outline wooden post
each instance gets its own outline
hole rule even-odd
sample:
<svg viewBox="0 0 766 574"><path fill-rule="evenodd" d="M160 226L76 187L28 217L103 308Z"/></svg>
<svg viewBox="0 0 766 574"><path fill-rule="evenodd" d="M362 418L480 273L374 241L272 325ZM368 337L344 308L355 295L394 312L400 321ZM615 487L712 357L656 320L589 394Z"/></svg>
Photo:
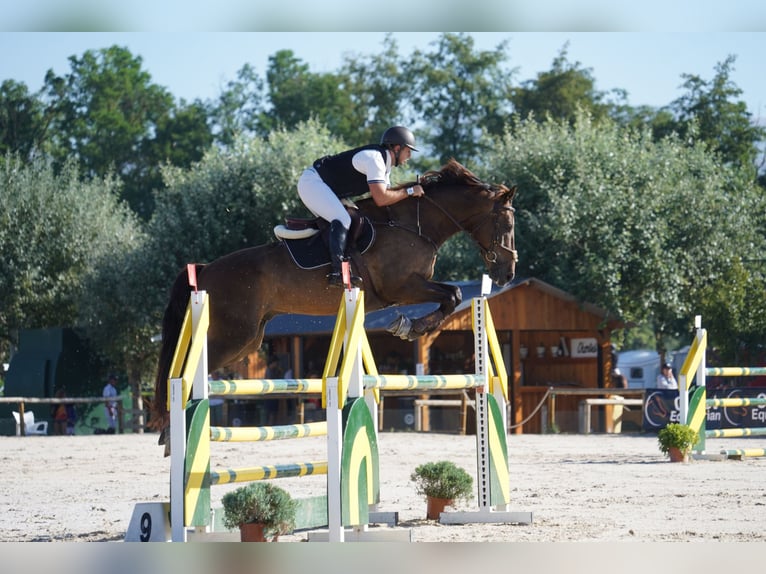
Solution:
<svg viewBox="0 0 766 574"><path fill-rule="evenodd" d="M20 436L26 436L25 413L24 402L20 402L19 405L20 427Z"/></svg>
<svg viewBox="0 0 766 574"><path fill-rule="evenodd" d="M461 434L466 436L467 430L467 394L465 390L461 393Z"/></svg>

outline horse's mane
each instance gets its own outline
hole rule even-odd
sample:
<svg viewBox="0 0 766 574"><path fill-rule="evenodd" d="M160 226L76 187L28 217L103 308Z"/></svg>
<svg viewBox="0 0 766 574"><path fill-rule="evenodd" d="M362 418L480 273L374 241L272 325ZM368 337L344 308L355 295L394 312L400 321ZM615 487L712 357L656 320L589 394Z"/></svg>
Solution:
<svg viewBox="0 0 766 574"><path fill-rule="evenodd" d="M488 191L502 191L504 186L495 186L484 182L469 170L452 157L447 163L438 170L431 170L424 173L421 177L419 183L426 189L441 185L453 183L458 183L467 185Z"/></svg>

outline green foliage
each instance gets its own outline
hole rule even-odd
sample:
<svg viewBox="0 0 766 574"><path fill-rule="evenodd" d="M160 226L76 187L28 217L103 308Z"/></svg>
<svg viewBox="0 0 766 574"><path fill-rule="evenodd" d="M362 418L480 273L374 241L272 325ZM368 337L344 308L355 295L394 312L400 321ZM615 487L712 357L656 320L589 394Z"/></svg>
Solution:
<svg viewBox="0 0 766 574"><path fill-rule="evenodd" d="M659 448L663 454L668 454L669 448L678 448L682 453L687 454L697 442L699 439L699 433L687 425L676 423L670 423L660 430L657 435Z"/></svg>
<svg viewBox="0 0 766 574"><path fill-rule="evenodd" d="M41 160L25 163L9 155L0 166L0 201L4 207L0 215L0 250L3 254L3 264L0 268L0 338L5 344L14 343L19 329L78 325L80 313L91 301L81 298L83 285L89 275L99 268L104 261L120 257L142 238L134 216L127 207L118 203L119 182L114 178L82 180L74 164L66 164L60 174L56 175L51 165ZM104 291L99 297L109 297L109 291ZM102 322L110 316L100 316Z"/></svg>
<svg viewBox="0 0 766 574"><path fill-rule="evenodd" d="M413 108L420 118L428 118L423 128L418 130L419 137L432 149L441 165L451 157L468 166L478 161L484 150L483 142L478 136L483 133L500 134L509 112L507 99L514 71L503 70L502 64L507 58L506 50L507 43L503 42L493 51L475 51L472 37L466 34L444 33L435 44L435 49L430 52L415 51L409 62L402 62L405 75L411 82L410 100Z"/></svg>
<svg viewBox="0 0 766 574"><path fill-rule="evenodd" d="M609 107L602 102L606 96L595 89L595 81L590 69L584 69L579 62L572 63L567 60L568 42L553 61L551 69L538 74L535 79L523 82L521 87L513 89L511 97L514 107L514 113L522 119L532 119L540 122L550 119L571 123L575 123L578 113L582 110L586 110L588 114L597 119L606 118Z"/></svg>
<svg viewBox="0 0 766 574"><path fill-rule="evenodd" d="M605 120L596 125L583 113L573 126L560 122L521 122L494 144L487 160L492 180L511 180L518 184L516 238L520 259L517 271L520 276L537 276L631 323L650 323L659 341L676 336L687 328L691 317L707 308L704 294L711 289L728 293L734 280L747 292L759 316L766 303L756 301L754 275L738 276L730 271L745 253L763 253L766 200L746 173L722 164L701 145L671 137L655 143L648 131L639 132Z"/></svg>
<svg viewBox="0 0 766 574"><path fill-rule="evenodd" d="M177 109L167 89L152 83L150 74L142 68L142 58L133 56L126 48L113 46L105 49L87 51L80 57L70 56L71 72L57 77L51 70L46 74L44 91L48 101L47 112L50 118L51 152L58 166L74 157L84 175L103 177L114 171L123 181L122 196L136 212L148 218L152 211L151 192L160 183L159 164L165 160L185 167L200 157L202 151L212 140L205 116L199 116L199 107L183 105Z"/></svg>
<svg viewBox="0 0 766 574"><path fill-rule="evenodd" d="M455 500L460 499L469 499L472 494L473 479L467 472L450 461L442 461L425 463L417 467L410 477L416 484L417 493L429 497Z"/></svg>
<svg viewBox="0 0 766 574"><path fill-rule="evenodd" d="M352 145L378 142L385 129L391 126L410 123L402 115L402 110L408 101L411 88L407 72L403 67L397 44L390 34L384 38L382 52L368 56L347 55L339 72L339 80L348 92L351 108L346 112L355 117L353 124L347 127L347 131L337 132L330 130L344 141Z"/></svg>
<svg viewBox="0 0 766 574"><path fill-rule="evenodd" d="M751 177L755 178L755 164L757 153L757 144L766 138L766 128L754 122L744 101L738 99L742 94L742 90L732 82L730 77L737 57L730 54L725 61L716 65L716 73L712 80L706 81L699 76L690 74L683 74L685 94L670 105L677 118L674 128L683 138L691 135L704 143L712 150L719 154L724 163L735 165L748 171Z"/></svg>
<svg viewBox="0 0 766 574"><path fill-rule="evenodd" d="M269 57L269 68L266 75L268 84L268 98L271 105L261 116L260 128L262 133L267 134L277 129L294 129L300 124L314 119L327 126L333 134L350 134L366 118L357 116L347 88L343 86L340 75L333 73L311 73L307 64L296 58L291 50L281 50Z"/></svg>
<svg viewBox="0 0 766 574"><path fill-rule="evenodd" d="M210 105L210 116L215 129L216 140L224 146L232 145L238 136L247 135L252 136L258 134L259 116L262 111L264 96L264 82L250 64L245 64L237 73L236 80L228 82L215 103Z"/></svg>
<svg viewBox="0 0 766 574"><path fill-rule="evenodd" d="M295 520L297 508L297 501L293 500L287 491L269 482L253 482L222 495L222 503L224 512L223 523L227 528L234 529L245 523L258 523L264 525L264 535L271 536L289 533L295 528Z"/></svg>
<svg viewBox="0 0 766 574"><path fill-rule="evenodd" d="M0 162L7 153L15 154L24 159L30 159L35 151L39 151L46 131L45 126L43 103L35 96L30 94L25 84L11 80L4 80L0 86Z"/></svg>

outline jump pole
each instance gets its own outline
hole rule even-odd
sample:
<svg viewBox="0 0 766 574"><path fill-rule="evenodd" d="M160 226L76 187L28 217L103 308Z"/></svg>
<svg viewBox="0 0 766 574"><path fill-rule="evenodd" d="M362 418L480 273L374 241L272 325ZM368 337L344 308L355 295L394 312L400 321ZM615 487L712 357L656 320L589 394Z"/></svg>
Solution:
<svg viewBox="0 0 766 574"><path fill-rule="evenodd" d="M376 405L377 391L364 388L365 369L374 376L378 374L364 330L364 294L357 288L345 289L333 333L323 374L323 404L327 413L328 459L328 530L308 532L308 542L317 541L343 542L358 541L411 541L411 529L368 529L369 518L374 514L381 516L386 513L375 512L379 498L379 473L377 456L377 410ZM364 488L365 496L361 495L360 488ZM361 467L365 468L363 476Z"/></svg>
<svg viewBox="0 0 766 574"><path fill-rule="evenodd" d="M486 297L488 290L484 285L481 296L472 300L475 361L475 375L484 383L476 387L475 407L476 411L477 484L478 511L441 512L439 522L443 524L506 523L532 524L532 512L510 512L510 480L507 453L507 375ZM498 372L496 376L492 366L492 359Z"/></svg>

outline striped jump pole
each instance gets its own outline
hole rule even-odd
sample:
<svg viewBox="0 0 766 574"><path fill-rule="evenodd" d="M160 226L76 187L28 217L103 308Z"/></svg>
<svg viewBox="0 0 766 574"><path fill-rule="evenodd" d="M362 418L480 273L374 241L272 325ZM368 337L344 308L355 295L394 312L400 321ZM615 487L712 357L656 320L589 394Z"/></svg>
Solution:
<svg viewBox="0 0 766 574"><path fill-rule="evenodd" d="M210 484L222 484L238 482L249 482L272 479L313 475L326 475L328 470L328 465L327 461L274 465L266 465L257 467L238 469L216 469L210 473Z"/></svg>
<svg viewBox="0 0 766 574"><path fill-rule="evenodd" d="M287 425L252 427L210 427L210 440L214 442L259 442L300 438L315 436L327 436L327 421L320 421L310 423Z"/></svg>

